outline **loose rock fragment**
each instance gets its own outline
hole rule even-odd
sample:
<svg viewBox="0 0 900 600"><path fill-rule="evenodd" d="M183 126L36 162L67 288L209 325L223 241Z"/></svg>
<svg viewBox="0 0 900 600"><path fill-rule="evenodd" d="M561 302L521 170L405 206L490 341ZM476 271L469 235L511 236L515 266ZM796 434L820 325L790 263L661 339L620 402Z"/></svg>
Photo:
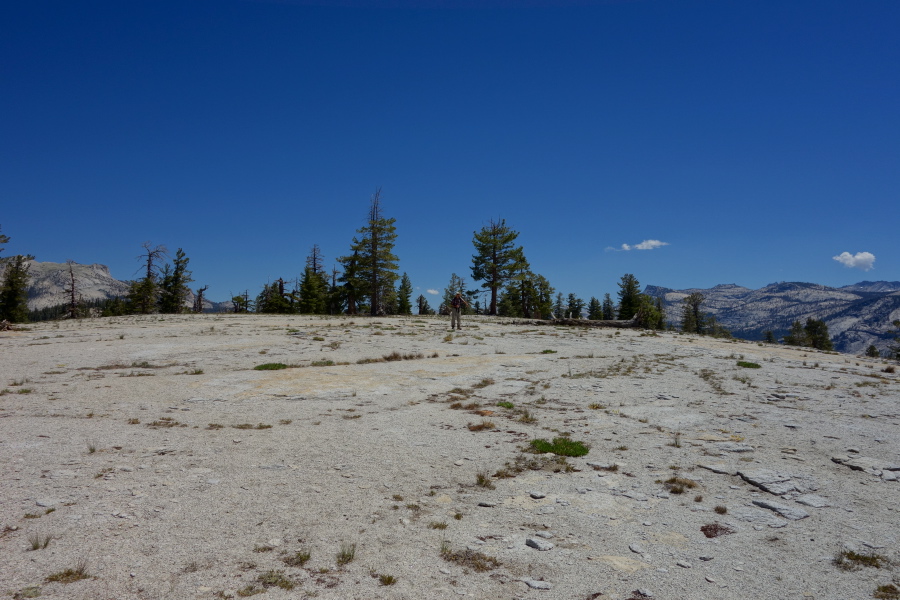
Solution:
<svg viewBox="0 0 900 600"><path fill-rule="evenodd" d="M530 547L534 548L540 551L548 551L554 548L554 545L550 542L540 539L530 538L526 538L526 545Z"/></svg>

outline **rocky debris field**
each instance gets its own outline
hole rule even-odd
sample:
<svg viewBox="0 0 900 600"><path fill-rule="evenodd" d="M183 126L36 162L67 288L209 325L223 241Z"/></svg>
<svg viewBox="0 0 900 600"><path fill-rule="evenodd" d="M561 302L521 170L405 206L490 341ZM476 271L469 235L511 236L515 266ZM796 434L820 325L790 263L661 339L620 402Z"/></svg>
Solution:
<svg viewBox="0 0 900 600"><path fill-rule="evenodd" d="M446 319L411 317L378 318L229 315L189 315L115 318L36 324L0 337L0 597L29 598L296 598L660 599L900 598L900 481L900 382L892 364L858 357L668 333L544 326L487 318L465 318L462 332L449 332Z"/></svg>

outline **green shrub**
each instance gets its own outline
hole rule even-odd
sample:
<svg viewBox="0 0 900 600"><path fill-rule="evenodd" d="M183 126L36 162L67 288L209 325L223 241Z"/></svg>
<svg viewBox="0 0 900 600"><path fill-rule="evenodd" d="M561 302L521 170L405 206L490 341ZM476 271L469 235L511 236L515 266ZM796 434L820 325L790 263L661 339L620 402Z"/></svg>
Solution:
<svg viewBox="0 0 900 600"><path fill-rule="evenodd" d="M541 439L532 440L530 443L531 448L540 453L552 453L561 456L567 456L574 457L587 455L589 451L589 447L582 442L576 441L561 437L557 437L551 442Z"/></svg>
<svg viewBox="0 0 900 600"><path fill-rule="evenodd" d="M254 367L254 370L279 370L288 368L288 365L281 363L266 363Z"/></svg>
<svg viewBox="0 0 900 600"><path fill-rule="evenodd" d="M750 368L757 369L762 367L759 364L751 362L743 361L738 361L737 366L745 368Z"/></svg>

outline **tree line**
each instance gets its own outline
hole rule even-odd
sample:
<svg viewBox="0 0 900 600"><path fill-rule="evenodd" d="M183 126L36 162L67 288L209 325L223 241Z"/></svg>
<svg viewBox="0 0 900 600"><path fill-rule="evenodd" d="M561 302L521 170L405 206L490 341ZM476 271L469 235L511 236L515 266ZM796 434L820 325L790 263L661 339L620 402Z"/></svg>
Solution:
<svg viewBox="0 0 900 600"><path fill-rule="evenodd" d="M422 293L413 301L413 287L407 273L399 273L399 260L393 250L397 239L396 220L385 215L380 187L372 194L365 221L350 242L349 249L328 272L324 267L325 257L317 243L311 247L301 276L289 281L280 277L266 284L252 297L248 290L231 298L232 310L239 313L286 314L411 315L414 309L421 315L446 312L456 292L467 298L466 313L537 319L633 320L636 326L648 329L675 329L667 319L662 299L641 293L639 280L632 274L624 274L618 283L617 303L608 292L600 300L593 296L586 302L573 293L567 295L554 289L547 277L533 271L522 246L516 243L519 233L508 226L504 219L492 220L473 234L473 252L470 273L475 286L469 288L465 279L453 272L436 311ZM188 267L190 261L181 247L172 258L166 247L145 242L139 255L142 277L129 282L126 296L87 303L80 298L77 277L69 260L69 279L63 304L29 313L27 309L28 255L1 259L5 267L0 290L0 321L21 322L68 316L202 312L207 285L191 290L192 274ZM681 300L681 331L716 337L732 337L713 315L702 310L705 297L697 291ZM805 325L795 322L783 340L785 344L832 350L825 321L809 318ZM900 321L895 321L898 343L891 347L890 354L900 359ZM765 342L777 342L771 330L766 332ZM10 240L0 232L0 245Z"/></svg>

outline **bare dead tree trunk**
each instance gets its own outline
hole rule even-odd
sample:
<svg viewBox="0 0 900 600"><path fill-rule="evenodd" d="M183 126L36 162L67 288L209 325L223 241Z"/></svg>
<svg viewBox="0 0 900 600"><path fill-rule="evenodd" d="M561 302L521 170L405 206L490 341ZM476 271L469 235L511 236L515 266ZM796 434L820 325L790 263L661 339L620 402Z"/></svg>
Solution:
<svg viewBox="0 0 900 600"><path fill-rule="evenodd" d="M67 297L67 309L68 317L73 319L78 317L78 309L79 299L78 288L73 266L75 261L67 259L67 263L69 272L69 280L68 287L64 288L64 292Z"/></svg>
<svg viewBox="0 0 900 600"><path fill-rule="evenodd" d="M323 271L323 255L318 244L314 244L306 261L306 267L310 269L316 276Z"/></svg>
<svg viewBox="0 0 900 600"><path fill-rule="evenodd" d="M194 312L199 313L203 313L203 308L204 292L208 289L208 285L202 287L197 289L195 296L194 307Z"/></svg>

